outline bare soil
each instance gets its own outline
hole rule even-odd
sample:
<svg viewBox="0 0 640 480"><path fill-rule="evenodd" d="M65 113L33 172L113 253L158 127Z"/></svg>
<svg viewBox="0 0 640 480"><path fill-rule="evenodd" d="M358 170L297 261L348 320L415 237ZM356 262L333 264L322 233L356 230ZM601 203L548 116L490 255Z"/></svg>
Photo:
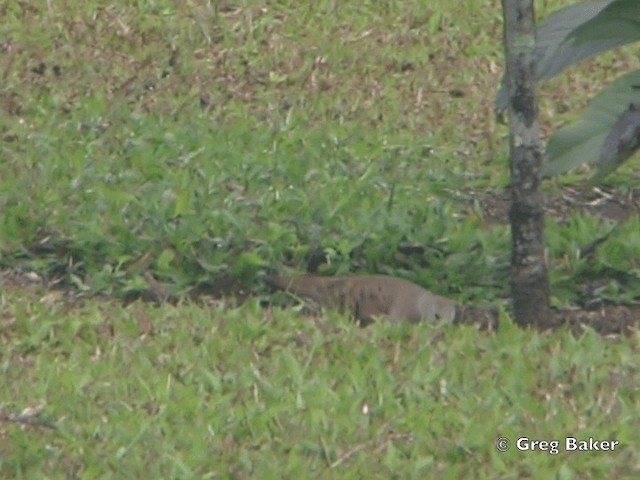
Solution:
<svg viewBox="0 0 640 480"><path fill-rule="evenodd" d="M578 211L590 213L618 223L624 223L632 216L640 213L640 188L632 189L627 192L623 192L610 188L584 188L569 186L562 186L559 193L551 195L546 195L544 199L545 209L545 216L557 219L560 223L565 223L570 215ZM507 224L510 196L509 190L496 194L479 194L477 203L483 213L485 220L492 224Z"/></svg>

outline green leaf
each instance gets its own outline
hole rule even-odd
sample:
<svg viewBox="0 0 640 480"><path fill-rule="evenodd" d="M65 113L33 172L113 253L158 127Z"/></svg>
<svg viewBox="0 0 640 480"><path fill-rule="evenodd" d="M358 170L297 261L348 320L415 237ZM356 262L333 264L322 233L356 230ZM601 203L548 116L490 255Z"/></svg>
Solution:
<svg viewBox="0 0 640 480"><path fill-rule="evenodd" d="M163 272L170 271L172 262L175 258L175 251L169 248L165 248L159 256L157 262L157 266L158 270Z"/></svg>
<svg viewBox="0 0 640 480"><path fill-rule="evenodd" d="M578 49L571 52L564 49L567 40L577 28L589 21L601 11L608 3L596 0L576 3L553 13L544 21L539 24L537 31L537 78L541 80L551 78L570 66L577 63L594 54L607 49L593 51Z"/></svg>
<svg viewBox="0 0 640 480"><path fill-rule="evenodd" d="M580 165L596 161L605 139L631 104L640 100L640 71L636 71L622 77L605 89L591 102L584 115L580 120L557 131L550 137L546 149L546 162L542 172L544 176L553 176L565 172Z"/></svg>
<svg viewBox="0 0 640 480"><path fill-rule="evenodd" d="M640 11L636 0L610 0L594 2L581 2L568 8L564 14L555 18L550 17L548 23L544 21L539 30L539 41L546 48L538 66L538 78L542 80L553 77L565 69L592 56L625 44L640 40ZM560 43L556 45L554 41L546 43L546 35L560 39ZM564 38L561 37L564 30Z"/></svg>
<svg viewBox="0 0 640 480"><path fill-rule="evenodd" d="M236 260L233 266L233 273L239 278L248 278L253 276L259 270L267 265L265 261L255 252L250 251L241 254Z"/></svg>
<svg viewBox="0 0 640 480"><path fill-rule="evenodd" d="M575 29L563 43L574 47L596 52L600 51L605 46L609 48L640 40L640 10L637 0L612 0L595 16Z"/></svg>
<svg viewBox="0 0 640 480"><path fill-rule="evenodd" d="M188 190L181 190L175 197L175 202L173 216L181 216L189 212L191 208L191 192Z"/></svg>
<svg viewBox="0 0 640 480"><path fill-rule="evenodd" d="M640 146L640 109L637 104L631 103L626 111L622 114L605 139L602 145L598 162L598 169L595 175L591 179L592 183L600 180L610 173L614 171L635 153Z"/></svg>
<svg viewBox="0 0 640 480"><path fill-rule="evenodd" d="M536 48L536 80L544 80L554 77L566 69L592 56L625 44L640 40L640 15L636 0L612 0L602 1L595 0L581 2L556 11L538 25ZM495 99L495 108L497 112L503 112L507 106L506 92L503 81Z"/></svg>

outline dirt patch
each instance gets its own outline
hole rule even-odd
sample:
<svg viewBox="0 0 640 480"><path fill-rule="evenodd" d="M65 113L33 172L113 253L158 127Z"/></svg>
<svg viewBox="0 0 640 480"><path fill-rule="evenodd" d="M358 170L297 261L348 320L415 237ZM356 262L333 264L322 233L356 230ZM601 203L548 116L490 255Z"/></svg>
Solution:
<svg viewBox="0 0 640 480"><path fill-rule="evenodd" d="M572 186L563 186L558 193L544 195L545 216L557 219L560 223L566 223L570 215L579 212L587 212L618 223L624 223L632 216L640 213L640 188L635 188L625 192L606 187L598 188L580 188ZM510 194L509 190L495 194L479 193L476 197L475 204L482 212L486 221L492 224L507 224L510 201Z"/></svg>
<svg viewBox="0 0 640 480"><path fill-rule="evenodd" d="M571 308L560 310L552 310L552 318L544 328L546 330L567 327L574 333L581 334L588 326L603 335L616 335L629 334L640 328L640 305L602 305L596 308L588 309ZM5 289L26 289L38 294L41 302L64 302L69 308L90 297L76 289L65 286L58 282L45 279L35 274L0 269L0 288ZM206 288L202 287L191 291L188 296L194 302L210 305L218 302L224 298L233 299L232 304L239 305L252 296L251 292L244 288L236 281L227 277L221 277ZM158 303L178 303L180 299L168 293L164 286L155 285L148 291L124 301L140 300ZM475 324L482 329L486 329L486 315L480 315L465 323ZM271 307L268 303L265 307Z"/></svg>
<svg viewBox="0 0 640 480"><path fill-rule="evenodd" d="M589 327L604 335L608 335L629 334L636 330L640 327L640 305L631 305L627 306L617 305L605 305L597 309L590 310L574 308L576 309L552 310L552 328L567 325L575 334L584 331L585 327Z"/></svg>

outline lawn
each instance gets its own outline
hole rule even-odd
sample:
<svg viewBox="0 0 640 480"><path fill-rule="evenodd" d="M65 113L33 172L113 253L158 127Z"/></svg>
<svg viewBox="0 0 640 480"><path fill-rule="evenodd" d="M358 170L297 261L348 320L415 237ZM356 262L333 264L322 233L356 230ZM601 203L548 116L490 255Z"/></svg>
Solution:
<svg viewBox="0 0 640 480"><path fill-rule="evenodd" d="M507 129L494 118L493 101L503 63L500 1L466 2L464 14L449 1L334 1L118 2L7 2L0 6L0 417L0 478L307 478L637 478L640 468L638 336L564 327L550 333L516 329L508 315L509 233L501 200L508 179ZM631 162L595 193L582 190L583 171L545 182L549 203L547 238L554 307L630 311L640 295L637 177ZM375 324L362 330L337 312L310 313L266 289L259 274L267 270L340 274L372 272L400 276L469 305L501 308L501 329L491 334L468 326ZM640 63L633 47L607 54L540 87L541 116L545 132L576 117L598 86ZM519 451L519 437L565 444L565 438L620 442L614 451ZM569 2L538 2L539 16ZM607 239L587 256L579 252L608 233ZM501 453L495 444L502 435L510 440L510 451ZM624 216L600 207L627 206Z"/></svg>

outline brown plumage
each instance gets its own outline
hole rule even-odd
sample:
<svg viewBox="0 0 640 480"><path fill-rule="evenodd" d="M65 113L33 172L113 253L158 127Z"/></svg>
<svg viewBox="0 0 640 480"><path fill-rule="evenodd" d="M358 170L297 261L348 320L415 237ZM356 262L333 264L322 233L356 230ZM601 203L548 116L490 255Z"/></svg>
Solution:
<svg viewBox="0 0 640 480"><path fill-rule="evenodd" d="M265 281L272 286L289 292L302 298L310 300L322 307L333 308L349 313L364 325L371 323L377 316L385 316L393 321L406 320L413 322L424 320L441 320L454 321L458 304L448 299L433 293L407 280L383 275L374 275L338 277L307 275L296 277L287 277L267 274Z"/></svg>

